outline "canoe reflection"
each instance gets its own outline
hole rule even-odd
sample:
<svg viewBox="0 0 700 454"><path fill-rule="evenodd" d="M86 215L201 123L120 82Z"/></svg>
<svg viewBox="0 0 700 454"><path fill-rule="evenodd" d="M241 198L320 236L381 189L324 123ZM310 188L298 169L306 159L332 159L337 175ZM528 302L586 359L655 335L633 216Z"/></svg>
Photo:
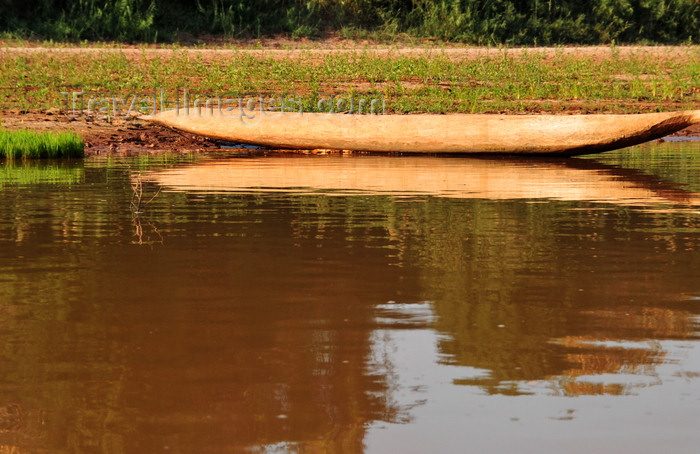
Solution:
<svg viewBox="0 0 700 454"><path fill-rule="evenodd" d="M551 199L569 201L586 201L638 205L657 203L674 203L700 205L700 196L668 185L652 177L633 170L623 169L583 159L535 160L495 160L440 157L402 157L360 156L300 157L296 156L214 160L171 169L148 172L143 179L176 191L202 191L210 193L237 191L270 191L326 193L331 195L366 194L384 194L398 196L417 196L428 195L453 198L514 199Z"/></svg>

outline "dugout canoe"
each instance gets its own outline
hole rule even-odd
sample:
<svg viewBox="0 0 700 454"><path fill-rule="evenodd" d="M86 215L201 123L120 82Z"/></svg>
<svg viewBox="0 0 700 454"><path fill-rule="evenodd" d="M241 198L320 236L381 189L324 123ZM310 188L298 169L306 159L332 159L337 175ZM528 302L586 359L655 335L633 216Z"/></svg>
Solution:
<svg viewBox="0 0 700 454"><path fill-rule="evenodd" d="M423 114L409 115L378 115L260 112L243 115L222 113L215 109L180 109L167 111L141 118L161 125L219 140L257 145L279 149L320 149L410 153L456 153L571 155L602 152L627 147L660 138L700 122L700 110L662 113L627 114L557 115Z"/></svg>

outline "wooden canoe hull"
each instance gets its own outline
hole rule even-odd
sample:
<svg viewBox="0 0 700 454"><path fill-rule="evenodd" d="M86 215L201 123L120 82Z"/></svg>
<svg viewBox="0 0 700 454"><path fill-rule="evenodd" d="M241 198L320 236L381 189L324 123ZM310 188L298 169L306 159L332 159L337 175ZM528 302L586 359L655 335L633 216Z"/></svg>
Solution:
<svg viewBox="0 0 700 454"><path fill-rule="evenodd" d="M249 117L221 113L215 110L181 110L164 112L142 118L165 126L216 139L286 149L323 149L380 152L421 153L535 154L570 155L601 152L634 145L659 138L700 122L700 110L663 113L620 115L519 115L459 114L375 115L257 112Z"/></svg>

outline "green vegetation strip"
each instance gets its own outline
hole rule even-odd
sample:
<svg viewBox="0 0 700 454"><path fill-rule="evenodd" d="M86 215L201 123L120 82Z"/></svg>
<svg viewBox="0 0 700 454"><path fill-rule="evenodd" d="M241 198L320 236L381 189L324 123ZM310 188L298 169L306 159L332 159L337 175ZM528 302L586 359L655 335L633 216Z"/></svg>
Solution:
<svg viewBox="0 0 700 454"><path fill-rule="evenodd" d="M77 135L71 132L61 133L41 133L23 130L17 131L12 131L0 130L0 159L50 159L73 158L80 158L84 157L84 144L81 138Z"/></svg>
<svg viewBox="0 0 700 454"><path fill-rule="evenodd" d="M321 36L330 33L352 38L376 38L394 40L404 35L478 44L534 45L576 43L589 44L619 42L687 43L700 42L700 3L696 0L591 0L579 2L567 1L517 0L197 0L82 0L78 2L47 0L2 0L0 4L0 31L9 36L36 37L57 40L107 40L152 42L178 40L184 36L214 35L232 37L255 37L283 34L296 38Z"/></svg>
<svg viewBox="0 0 700 454"><path fill-rule="evenodd" d="M388 113L428 112L433 113L462 112L468 113L527 112L622 112L629 113L662 110L698 109L700 100L700 46L675 48L674 57L664 57L661 53L627 52L622 56L616 47L597 55L567 53L564 49L546 52L492 50L479 56L455 56L437 49L422 54L380 53L365 50L331 53L297 52L284 56L262 52L229 51L221 54L195 50L174 49L166 53L153 54L145 50L137 54L111 49L86 53L53 53L49 51L22 55L10 53L0 54L0 109L30 110L66 107L66 96L60 92L83 92L84 110L90 97L95 99L117 97L128 108L133 95L153 95L155 86L171 100L185 88L192 92L227 95L292 93L304 97L306 106L326 95L362 93L380 94L384 97Z"/></svg>

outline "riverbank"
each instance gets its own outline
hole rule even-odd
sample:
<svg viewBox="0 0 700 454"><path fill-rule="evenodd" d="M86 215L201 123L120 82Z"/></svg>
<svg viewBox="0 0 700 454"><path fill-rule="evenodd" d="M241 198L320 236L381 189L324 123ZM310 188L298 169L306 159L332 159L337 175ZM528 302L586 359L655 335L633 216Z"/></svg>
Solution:
<svg viewBox="0 0 700 454"><path fill-rule="evenodd" d="M24 111L16 110L0 111L0 125L9 130L28 129L34 131L50 131L54 132L71 131L79 135L85 144L85 156L104 154L125 154L159 152L171 152L186 153L217 150L221 147L215 142L205 138L157 126L138 120L115 119L110 122L85 118L70 119L59 109L46 109L48 110Z"/></svg>
<svg viewBox="0 0 700 454"><path fill-rule="evenodd" d="M496 48L423 45L417 46L390 46L348 41L277 43L270 42L211 48L100 46L73 47L24 45L17 47L0 46L0 122L7 129L72 130L83 136L88 154L124 151L176 150L193 151L219 148L214 142L124 118L130 99L139 94L152 93L155 87L173 99L185 91L207 95L232 94L275 96L287 92L299 97L305 107L313 108L319 99L334 99L348 95L381 97L387 113L486 113L539 114L634 113L699 109L700 103L700 46L615 46L536 48ZM83 110L67 112L67 93L81 93L82 99L109 99L114 102L97 117ZM697 127L680 132L684 135L700 135Z"/></svg>

